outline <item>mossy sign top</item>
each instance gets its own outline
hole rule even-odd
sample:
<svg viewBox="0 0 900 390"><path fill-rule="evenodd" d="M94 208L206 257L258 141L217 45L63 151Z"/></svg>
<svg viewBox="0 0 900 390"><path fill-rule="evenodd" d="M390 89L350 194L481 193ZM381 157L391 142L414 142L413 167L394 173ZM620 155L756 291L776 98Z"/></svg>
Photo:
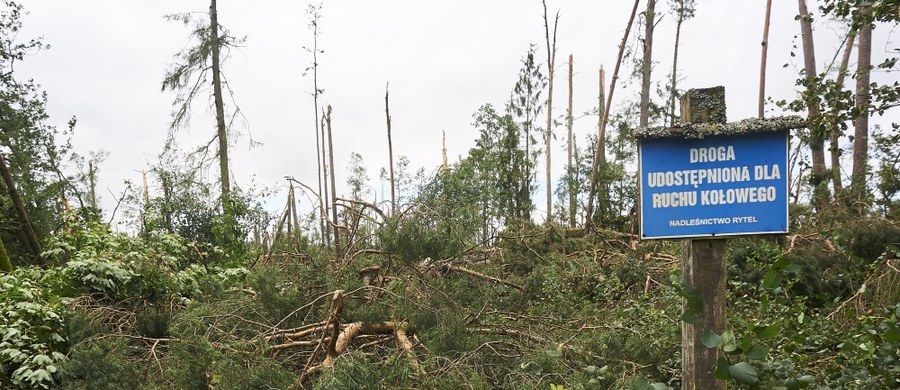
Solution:
<svg viewBox="0 0 900 390"><path fill-rule="evenodd" d="M682 125L671 128L641 128L635 134L639 139L639 158L641 229L641 239L683 238L757 234L782 234L788 232L788 129L804 126L800 117L786 117L767 119L752 119L725 124L724 87L688 91L682 102Z"/></svg>

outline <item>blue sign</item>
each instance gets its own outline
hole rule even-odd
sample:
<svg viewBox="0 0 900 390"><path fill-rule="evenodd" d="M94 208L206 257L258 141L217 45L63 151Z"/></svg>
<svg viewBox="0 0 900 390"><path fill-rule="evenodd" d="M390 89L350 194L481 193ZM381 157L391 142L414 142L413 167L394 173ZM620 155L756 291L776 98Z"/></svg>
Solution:
<svg viewBox="0 0 900 390"><path fill-rule="evenodd" d="M652 239L788 233L788 134L786 130L735 135L715 135L701 139L667 138L642 139L640 145L641 239Z"/></svg>

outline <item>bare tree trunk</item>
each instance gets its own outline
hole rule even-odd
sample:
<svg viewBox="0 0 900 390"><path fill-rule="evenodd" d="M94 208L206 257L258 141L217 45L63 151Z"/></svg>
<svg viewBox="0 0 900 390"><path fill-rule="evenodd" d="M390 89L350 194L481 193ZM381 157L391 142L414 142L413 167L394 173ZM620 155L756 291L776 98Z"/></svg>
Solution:
<svg viewBox="0 0 900 390"><path fill-rule="evenodd" d="M93 160L88 160L88 175L90 190L89 188L90 204L96 213L98 206L97 207L96 189L96 184L95 169L93 164Z"/></svg>
<svg viewBox="0 0 900 390"><path fill-rule="evenodd" d="M761 53L759 91L758 100L758 118L764 118L765 114L765 94L767 61L768 41L770 22L772 4L772 0L767 0L764 23L763 37L761 44Z"/></svg>
<svg viewBox="0 0 900 390"><path fill-rule="evenodd" d="M0 272L11 273L14 269L9 259L8 254L2 241L0 241Z"/></svg>
<svg viewBox="0 0 900 390"><path fill-rule="evenodd" d="M299 230L299 221L296 204L297 204L296 199L295 191L294 187L293 182L289 181L289 196L291 204L290 203L291 210L291 214L293 225L294 230L297 231ZM291 238L299 237L299 234L294 234Z"/></svg>
<svg viewBox="0 0 900 390"><path fill-rule="evenodd" d="M574 178L572 177L576 170L573 164L573 55L570 53L568 64L568 97L567 120L567 163L569 174L568 186L569 204L569 226L573 229L576 225L576 214L577 210L576 193L576 189L574 183Z"/></svg>
<svg viewBox="0 0 900 390"><path fill-rule="evenodd" d="M322 164L322 171L324 187L323 188L322 199L324 199L324 209L321 210L323 220L326 221L325 228L322 233L326 238L326 244L331 245L330 231L333 229L332 224L336 224L338 221L331 221L331 223L326 223L331 219L328 215L331 208L331 199L329 196L329 171L334 167L330 167L326 161L328 153L330 153L328 146L327 148L325 129L326 115L324 107L322 111L320 126L319 126L321 133L322 154L321 158Z"/></svg>
<svg viewBox="0 0 900 390"><path fill-rule="evenodd" d="M446 135L445 131L442 131L442 160L443 162L442 167L445 172L449 169L447 153L446 142Z"/></svg>
<svg viewBox="0 0 900 390"><path fill-rule="evenodd" d="M677 69L681 27L684 20L685 7L684 0L679 0L678 18L676 26L676 34L674 48L673 65L671 79L670 104L670 126L675 126L676 119L675 112L677 93Z"/></svg>
<svg viewBox="0 0 900 390"><path fill-rule="evenodd" d="M593 202L597 188L597 173L601 159L605 161L605 130L608 120L609 114L609 110L613 96L618 75L627 41L637 10L640 0L635 0L635 2L621 42L619 46L619 52L610 87L610 91L603 109L599 132L599 136L597 145L595 152L591 176L591 181L587 206L586 220L585 224L588 228L592 225Z"/></svg>
<svg viewBox="0 0 900 390"><path fill-rule="evenodd" d="M331 116L332 110L330 104L327 107L327 112L325 117L327 126L328 138L329 162L330 167L331 195L332 218L335 225L338 225L336 195L335 175L334 164L334 154L332 136L332 123ZM334 229L334 245L337 256L340 252L340 234L339 230L336 226Z"/></svg>
<svg viewBox="0 0 900 390"><path fill-rule="evenodd" d="M545 38L547 46L548 72L547 118L547 126L545 138L546 167L546 221L552 220L552 184L551 163L552 123L552 104L554 80L557 28L559 16L558 11L555 17L552 38L552 43L549 28L549 22L547 12L546 0L542 1L544 12Z"/></svg>
<svg viewBox="0 0 900 390"><path fill-rule="evenodd" d="M810 125L810 146L812 161L812 168L813 202L818 208L827 203L828 199L826 178L827 172L825 163L824 144L824 133L822 124L819 118L820 112L818 93L818 88L816 82L817 72L811 22L812 17L807 8L806 0L798 0L803 51L804 55L804 65L806 80L806 95L805 99L808 110L808 121Z"/></svg>
<svg viewBox="0 0 900 390"><path fill-rule="evenodd" d="M26 244L32 256L39 261L41 261L41 247L38 239L17 188L14 180L9 169L4 156L0 152L0 175L2 175L7 191L14 206L21 229L25 237Z"/></svg>
<svg viewBox="0 0 900 390"><path fill-rule="evenodd" d="M325 220L326 218L326 209L323 203L324 199L327 195L327 189L323 193L323 169L325 169L324 162L324 140L320 140L321 124L319 113L318 99L319 91L317 80L317 71L318 65L317 58L318 50L317 45L318 31L318 12L315 12L311 15L313 32L313 51L312 49L313 61L312 68L314 88L313 96L314 100L314 113L316 141L316 151L318 186L319 195L318 199L320 216L319 220L322 245L327 245L328 237Z"/></svg>
<svg viewBox="0 0 900 390"><path fill-rule="evenodd" d="M389 99L388 84L386 84L385 101L385 108L387 132L389 155L389 168L391 196L391 214L392 216L396 215L397 206L395 190L396 189L394 171L392 146L391 129L391 119L389 111Z"/></svg>
<svg viewBox="0 0 900 390"><path fill-rule="evenodd" d="M648 125L649 121L650 86L651 82L652 60L652 49L655 14L655 8L656 0L648 0L645 15L645 35L643 45L642 76L642 85L640 103L640 121L639 125L643 127Z"/></svg>
<svg viewBox="0 0 900 390"><path fill-rule="evenodd" d="M830 152L832 180L835 199L839 199L842 195L843 188L840 157L841 153L839 141L842 132L839 124L833 122L832 127L830 143ZM836 79L836 84L843 89L844 82L857 33L856 27L852 27L847 36L843 54Z"/></svg>
<svg viewBox="0 0 900 390"><path fill-rule="evenodd" d="M866 180L868 169L867 163L868 155L868 127L870 96L871 45L872 31L872 13L871 2L863 0L859 10L860 24L858 36L859 42L858 52L856 96L855 101L858 115L854 122L853 164L852 168L851 187L852 197L859 215L865 211Z"/></svg>
<svg viewBox="0 0 900 390"><path fill-rule="evenodd" d="M221 191L221 198L223 209L223 214L227 215L231 215L230 192L230 183L228 149L228 139L225 121L224 107L221 82L220 69L220 51L216 0L211 0L210 7L210 31L212 42L211 49L214 103L216 112L216 117Z"/></svg>

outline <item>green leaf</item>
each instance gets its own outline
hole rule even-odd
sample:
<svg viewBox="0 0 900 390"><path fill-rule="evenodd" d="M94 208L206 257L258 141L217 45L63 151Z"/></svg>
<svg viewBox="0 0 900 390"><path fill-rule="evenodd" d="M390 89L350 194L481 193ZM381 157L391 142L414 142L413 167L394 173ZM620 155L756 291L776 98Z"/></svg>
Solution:
<svg viewBox="0 0 900 390"><path fill-rule="evenodd" d="M776 325L770 325L768 326L757 326L753 328L753 332L759 337L764 340L772 339L777 336L780 332L780 328Z"/></svg>
<svg viewBox="0 0 900 390"><path fill-rule="evenodd" d="M722 336L721 345L723 349L726 353L735 351L738 348L735 337L732 330L728 329L728 330L723 331Z"/></svg>
<svg viewBox="0 0 900 390"><path fill-rule="evenodd" d="M740 362L728 367L728 372L731 377L740 384L749 385L756 385L758 382L758 375L755 369L749 364L745 362Z"/></svg>
<svg viewBox="0 0 900 390"><path fill-rule="evenodd" d="M772 289L776 287L781 284L782 278L779 271L771 267L767 272L763 280L763 288L768 289Z"/></svg>
<svg viewBox="0 0 900 390"><path fill-rule="evenodd" d="M745 354L745 357L750 360L760 360L764 359L768 352L768 348L762 345L758 344L752 344Z"/></svg>
<svg viewBox="0 0 900 390"><path fill-rule="evenodd" d="M703 334L701 339L704 346L708 348L716 348L720 343L722 339L720 335L715 332L710 330L706 330Z"/></svg>
<svg viewBox="0 0 900 390"><path fill-rule="evenodd" d="M720 357L717 362L716 370L714 375L717 379L724 380L728 380L732 378L729 372L729 365L727 359L723 357Z"/></svg>

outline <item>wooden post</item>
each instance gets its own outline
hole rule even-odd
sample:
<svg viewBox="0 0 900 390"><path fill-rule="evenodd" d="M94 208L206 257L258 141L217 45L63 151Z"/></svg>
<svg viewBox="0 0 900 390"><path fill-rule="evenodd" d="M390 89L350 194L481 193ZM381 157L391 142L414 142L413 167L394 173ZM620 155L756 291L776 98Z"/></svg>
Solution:
<svg viewBox="0 0 900 390"><path fill-rule="evenodd" d="M683 277L688 288L696 292L704 303L697 324L682 323L682 389L698 390L725 389L725 383L715 378L714 374L720 353L719 348L708 348L703 345L702 338L704 331L709 330L721 334L725 327L725 292L727 271L725 264L726 239L685 239L683 243L684 258L682 264ZM726 122L724 94L724 86L704 89L691 89L682 98L682 123Z"/></svg>

